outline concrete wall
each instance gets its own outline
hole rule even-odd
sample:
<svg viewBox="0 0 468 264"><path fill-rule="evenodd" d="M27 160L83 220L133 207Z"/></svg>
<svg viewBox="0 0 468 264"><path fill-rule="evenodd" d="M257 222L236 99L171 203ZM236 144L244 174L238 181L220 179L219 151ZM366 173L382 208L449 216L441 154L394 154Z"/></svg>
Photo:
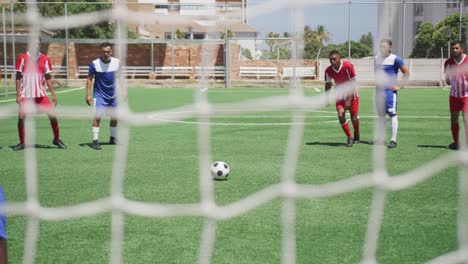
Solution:
<svg viewBox="0 0 468 264"><path fill-rule="evenodd" d="M173 61L175 66L189 66L193 67L202 65L202 46L195 44L181 44L175 45L173 52L170 44L154 44L154 56L151 58L151 44L145 43L143 44L129 44L127 47L127 65L132 66L151 66L152 61L155 67L162 66L171 66ZM439 59L405 59L405 62L410 71L411 76L409 80L417 82L437 83L444 79L443 74L443 60ZM69 73L70 78L76 78L77 68L81 66L89 65L91 61L100 56L100 49L99 44L79 43L69 43L68 51ZM230 59L229 57L230 79L239 79L239 66L278 67L278 72L282 73L283 67L292 67L292 61L288 60L240 60L240 46L236 44L231 44L229 48ZM66 62L65 49L66 51L65 43L47 43L41 45L41 51L49 55L54 66L65 66ZM354 59L350 62L354 64L358 80L370 82L374 81L374 67L372 58L365 58L363 59ZM205 65L218 66L224 65L224 48L222 44L205 45L203 52L205 55ZM325 68L330 65L328 59L321 59L317 62L314 60L301 60L297 61L297 66L315 66L317 70L318 80L323 80ZM26 51L27 47L26 43L16 43L15 48L15 57ZM10 44L7 44L7 65L14 65L11 54L12 48ZM0 65L3 65L3 45L0 43ZM114 55L118 55L118 51L114 49ZM172 51L175 57L172 60Z"/></svg>
<svg viewBox="0 0 468 264"><path fill-rule="evenodd" d="M443 80L443 65L444 61L440 59L405 59L404 61L410 72L410 81L419 82L417 81L438 82ZM355 59L351 60L355 68L357 79L363 81L374 81L374 63L373 58L367 58L365 59ZM319 73L319 80L324 80L324 71L330 64L327 59L319 59L320 66ZM400 72L399 77L401 80L402 75Z"/></svg>

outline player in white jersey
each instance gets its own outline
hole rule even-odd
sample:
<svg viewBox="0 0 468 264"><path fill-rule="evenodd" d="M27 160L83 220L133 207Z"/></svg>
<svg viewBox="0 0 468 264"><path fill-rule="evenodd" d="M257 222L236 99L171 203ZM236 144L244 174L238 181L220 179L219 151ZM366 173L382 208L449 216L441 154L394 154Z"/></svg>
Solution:
<svg viewBox="0 0 468 264"><path fill-rule="evenodd" d="M447 147L454 150L459 149L459 125L458 121L460 112L463 112L463 117L466 142L468 142L468 57L465 53L464 47L462 41L457 41L452 43L451 47L452 51L452 57L446 60L444 64L444 69L446 77L446 83L451 85L449 103L451 115L451 129L453 140L453 142Z"/></svg>
<svg viewBox="0 0 468 264"><path fill-rule="evenodd" d="M116 144L116 138L117 120L115 116L115 109L117 105L116 90L116 74L120 69L120 61L116 58L112 57L112 45L108 42L103 42L100 46L101 48L102 56L93 61L89 66L88 76L86 84L86 103L90 106L94 104L95 108L95 115L92 126L93 132L93 140L91 146L93 149L102 150L98 140L99 136L99 129L101 118L106 112L110 112L110 135L109 144ZM94 99L91 96L91 86L94 80L93 93Z"/></svg>
<svg viewBox="0 0 468 264"><path fill-rule="evenodd" d="M391 120L391 139L387 147L391 148L395 148L397 144L398 121L397 116L397 93L404 85L408 79L410 74L402 59L391 52L392 46L392 41L387 39L380 40L380 54L375 58L376 86L376 102L377 112L379 116L379 125L384 134L378 136L375 143L381 143L385 142L385 133L386 121L385 117L387 113ZM397 79L398 71L401 71L404 75L402 84L398 85Z"/></svg>

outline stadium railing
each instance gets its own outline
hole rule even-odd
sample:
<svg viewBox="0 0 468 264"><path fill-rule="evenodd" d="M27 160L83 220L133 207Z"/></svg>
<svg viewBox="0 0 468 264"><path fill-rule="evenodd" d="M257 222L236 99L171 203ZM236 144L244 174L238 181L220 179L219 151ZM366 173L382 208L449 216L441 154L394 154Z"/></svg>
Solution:
<svg viewBox="0 0 468 264"><path fill-rule="evenodd" d="M172 76L177 77L181 77L190 78L191 75L193 70L192 67L188 66L173 66L175 67L169 66L158 66L160 67L155 67L155 71L154 73L156 78L161 77L170 77Z"/></svg>
<svg viewBox="0 0 468 264"><path fill-rule="evenodd" d="M195 69L195 78L201 78L203 74L209 78L224 78L226 74L225 72L226 70L224 66L210 66L204 67L200 66L196 66Z"/></svg>
<svg viewBox="0 0 468 264"><path fill-rule="evenodd" d="M316 68L314 67L296 67L295 70L296 68L295 76L298 78L316 78ZM293 77L294 73L294 68L292 67L284 67L283 70L282 78L285 79Z"/></svg>
<svg viewBox="0 0 468 264"><path fill-rule="evenodd" d="M125 77L134 79L137 77L143 77L150 78L150 77L153 72L153 71L151 66L126 66L122 67L122 72ZM89 66L78 66L77 78L83 78L87 77L89 68Z"/></svg>
<svg viewBox="0 0 468 264"><path fill-rule="evenodd" d="M5 72L5 68L6 68L7 79L8 78L13 78L15 71L15 67L12 65L8 65L5 67L5 65L0 65L0 68L2 77L3 79Z"/></svg>
<svg viewBox="0 0 468 264"><path fill-rule="evenodd" d="M276 78L278 75L278 71L277 67L254 67L240 66L239 69L239 77L242 78L258 78L256 79L265 78Z"/></svg>

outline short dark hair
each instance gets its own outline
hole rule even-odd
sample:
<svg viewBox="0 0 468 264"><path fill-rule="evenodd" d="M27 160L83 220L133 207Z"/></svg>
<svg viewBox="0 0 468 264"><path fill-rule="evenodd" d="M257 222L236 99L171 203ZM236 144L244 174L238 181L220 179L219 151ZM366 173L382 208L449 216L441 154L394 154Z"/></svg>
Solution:
<svg viewBox="0 0 468 264"><path fill-rule="evenodd" d="M112 49L112 44L109 42L104 42L100 44L101 49L102 48L107 47L111 47Z"/></svg>
<svg viewBox="0 0 468 264"><path fill-rule="evenodd" d="M389 39L384 39L380 40L380 43L386 43L390 46L392 46L392 41Z"/></svg>
<svg viewBox="0 0 468 264"><path fill-rule="evenodd" d="M458 41L453 41L451 44L451 46L458 45L456 44L460 45L461 48L464 49L464 45L462 41L456 40Z"/></svg>
<svg viewBox="0 0 468 264"><path fill-rule="evenodd" d="M341 55L339 51L337 50L333 50L329 52L329 57L334 56L332 55L337 55L341 57Z"/></svg>

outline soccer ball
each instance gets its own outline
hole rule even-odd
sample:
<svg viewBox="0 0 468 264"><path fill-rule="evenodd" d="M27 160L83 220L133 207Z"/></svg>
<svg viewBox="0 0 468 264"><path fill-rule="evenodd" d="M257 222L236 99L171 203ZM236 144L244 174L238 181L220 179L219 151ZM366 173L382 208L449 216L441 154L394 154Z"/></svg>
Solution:
<svg viewBox="0 0 468 264"><path fill-rule="evenodd" d="M212 175L215 180L227 180L227 178L229 175L230 169L229 165L225 162L221 161L217 161L213 163L211 167L211 171Z"/></svg>

